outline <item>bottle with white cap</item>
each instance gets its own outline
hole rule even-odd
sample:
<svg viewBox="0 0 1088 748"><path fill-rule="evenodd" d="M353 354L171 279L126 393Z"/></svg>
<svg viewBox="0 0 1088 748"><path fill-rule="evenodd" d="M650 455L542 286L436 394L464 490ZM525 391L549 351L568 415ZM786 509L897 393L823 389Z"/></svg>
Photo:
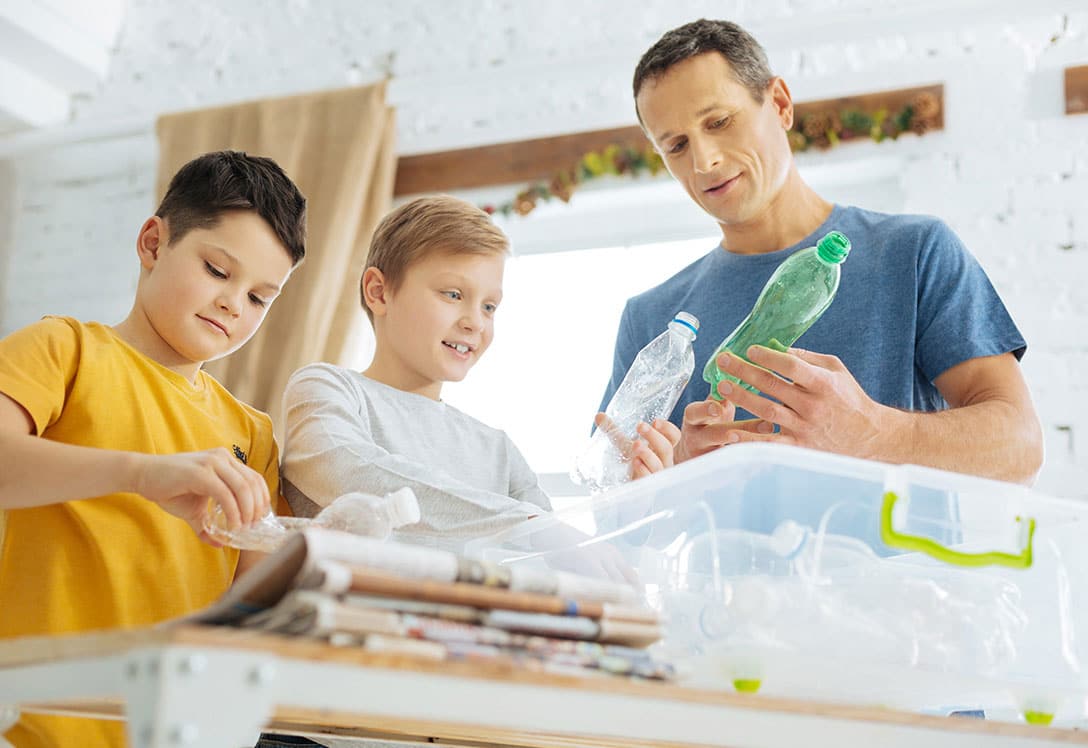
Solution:
<svg viewBox="0 0 1088 748"><path fill-rule="evenodd" d="M630 477L629 445L638 437L636 429L639 423L648 423L669 417L694 370L693 345L700 324L695 316L681 311L676 314L666 330L648 344L639 352L620 385L607 405L605 425L594 432L587 447L576 459L571 475L575 482L588 486L593 493L627 482Z"/></svg>
<svg viewBox="0 0 1088 748"><path fill-rule="evenodd" d="M405 487L384 496L379 496L358 492L348 493L338 498L314 517L312 525L380 539L388 538L394 530L420 521L420 509L417 498L410 488Z"/></svg>

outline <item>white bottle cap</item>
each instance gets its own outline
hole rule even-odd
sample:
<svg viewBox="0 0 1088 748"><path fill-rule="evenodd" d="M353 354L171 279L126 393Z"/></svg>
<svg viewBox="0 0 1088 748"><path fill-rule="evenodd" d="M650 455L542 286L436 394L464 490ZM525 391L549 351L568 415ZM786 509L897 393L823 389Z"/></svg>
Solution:
<svg viewBox="0 0 1088 748"><path fill-rule="evenodd" d="M674 316L674 319L670 323L670 327L674 325L679 325L690 331L693 340L697 335L700 323L694 315L681 311Z"/></svg>
<svg viewBox="0 0 1088 748"><path fill-rule="evenodd" d="M390 514L391 525L395 528L420 522L421 515L418 500L411 488L403 487L385 497Z"/></svg>

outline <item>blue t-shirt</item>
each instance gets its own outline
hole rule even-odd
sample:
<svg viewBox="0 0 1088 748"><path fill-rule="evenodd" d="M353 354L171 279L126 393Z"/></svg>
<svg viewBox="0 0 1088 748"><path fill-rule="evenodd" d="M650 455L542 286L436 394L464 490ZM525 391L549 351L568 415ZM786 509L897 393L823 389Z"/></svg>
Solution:
<svg viewBox="0 0 1088 748"><path fill-rule="evenodd" d="M602 412L640 349L662 332L678 310L693 313L701 323L695 346L695 370L670 419L679 426L686 405L708 398L709 388L701 373L710 355L749 313L772 272L793 252L812 246L830 230L839 230L851 240L851 252L842 267L840 286L830 307L794 345L800 348L838 356L871 399L888 406L914 411L935 411L948 407L932 381L946 370L969 359L1012 352L1020 359L1027 346L982 268L950 228L938 219L924 216L884 214L836 204L826 222L795 246L763 254L738 255L718 247L658 286L630 299L623 312L616 343L613 372L601 405ZM738 419L750 415L738 411Z"/></svg>
<svg viewBox="0 0 1088 748"><path fill-rule="evenodd" d="M981 267L950 228L935 217L884 214L836 204L826 222L795 246L764 254L737 255L718 247L658 286L629 300L621 318L615 352L613 373L600 408L602 412L640 349L664 330L677 311L693 313L700 321L693 374L670 419L679 427L685 407L710 395L701 373L708 358L749 313L772 272L791 254L814 244L830 230L839 230L851 240L851 252L842 267L839 290L828 310L794 345L816 352L837 355L870 397L883 405L914 411L935 411L948 407L932 381L949 368L972 358L1013 352L1020 359L1027 345ZM781 476L774 501L761 494L719 506L713 502L720 527L738 527L769 533L786 518L817 528L833 498L837 504L826 530L862 538L881 554L892 553L879 541L877 509L881 486L857 485L853 495L844 495L841 480L801 473ZM937 491L911 496L921 515L953 518L958 514L954 497ZM955 542L957 535L950 530L929 534L944 543ZM738 419L751 416L738 408Z"/></svg>

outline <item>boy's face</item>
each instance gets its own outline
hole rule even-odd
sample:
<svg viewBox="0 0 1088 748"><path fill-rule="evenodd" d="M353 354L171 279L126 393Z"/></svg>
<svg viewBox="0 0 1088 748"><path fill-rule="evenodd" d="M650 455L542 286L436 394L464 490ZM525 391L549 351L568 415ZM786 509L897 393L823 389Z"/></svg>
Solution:
<svg viewBox="0 0 1088 748"><path fill-rule="evenodd" d="M258 214L248 211L231 211L222 215L214 228L192 229L178 241L168 244L168 227L159 220L158 238L148 235L151 218L141 233L139 251L144 271L140 289L140 302L156 339L156 355L165 365L182 369L224 356L239 348L255 333L293 269L291 258L271 228Z"/></svg>
<svg viewBox="0 0 1088 748"><path fill-rule="evenodd" d="M376 316L381 322L384 339L379 343L391 353L389 360L398 371L399 388L438 398L442 382L462 380L487 349L493 339L495 311L501 300L505 257L501 255L484 255L437 253L426 257L408 268L401 284L394 292L386 291L386 303Z"/></svg>

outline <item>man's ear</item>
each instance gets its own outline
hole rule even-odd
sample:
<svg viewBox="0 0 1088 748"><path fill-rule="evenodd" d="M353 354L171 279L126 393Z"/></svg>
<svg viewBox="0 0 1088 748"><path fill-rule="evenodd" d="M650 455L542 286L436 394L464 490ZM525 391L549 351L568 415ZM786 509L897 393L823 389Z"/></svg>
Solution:
<svg viewBox="0 0 1088 748"><path fill-rule="evenodd" d="M142 267L149 271L153 268L160 254L161 249L165 247L168 241L168 234L165 221L157 216L152 216L145 221L138 234L137 241L137 251Z"/></svg>
<svg viewBox="0 0 1088 748"><path fill-rule="evenodd" d="M787 85L781 77L774 77L768 87L767 94L777 117L786 131L790 130L794 122L794 108L791 94Z"/></svg>
<svg viewBox="0 0 1088 748"><path fill-rule="evenodd" d="M383 273L377 268L372 266L365 269L361 280L362 298L364 303L370 310L374 317L384 316L390 295Z"/></svg>

